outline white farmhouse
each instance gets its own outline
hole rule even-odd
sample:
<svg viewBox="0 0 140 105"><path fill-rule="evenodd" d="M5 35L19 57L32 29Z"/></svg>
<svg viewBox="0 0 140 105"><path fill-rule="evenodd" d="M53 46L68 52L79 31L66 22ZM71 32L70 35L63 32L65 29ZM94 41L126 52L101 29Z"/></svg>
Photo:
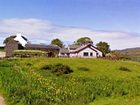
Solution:
<svg viewBox="0 0 140 105"><path fill-rule="evenodd" d="M102 57L102 52L97 49L97 48L92 45L94 44L85 44L87 45L83 45L74 50L70 50L69 53L70 51L70 57L76 57L89 58L93 58Z"/></svg>
<svg viewBox="0 0 140 105"><path fill-rule="evenodd" d="M67 52L65 48L65 52L62 50L60 50L59 56L63 57L67 55L68 57L72 57L87 58L93 58L102 57L102 52L99 50L94 46L92 45L94 44L88 44L84 45L80 45L82 46L76 45L70 45L67 50ZM65 53L66 51L67 53L68 54Z"/></svg>

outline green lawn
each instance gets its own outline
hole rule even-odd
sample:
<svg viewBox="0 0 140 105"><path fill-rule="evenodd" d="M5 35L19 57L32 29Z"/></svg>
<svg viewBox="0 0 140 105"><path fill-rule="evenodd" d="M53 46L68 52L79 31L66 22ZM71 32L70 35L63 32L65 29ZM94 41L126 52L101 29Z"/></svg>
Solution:
<svg viewBox="0 0 140 105"><path fill-rule="evenodd" d="M28 58L24 59L18 58L20 59L14 59L0 60L0 79L1 89L3 92L8 104L11 105L138 105L140 102L139 97L140 99L140 63L136 62L126 61L112 61L100 59L96 59L64 58ZM69 66L73 71L71 74L66 74L58 76L52 73L48 70L41 69L46 65L52 64L57 64L59 63L64 64Z"/></svg>

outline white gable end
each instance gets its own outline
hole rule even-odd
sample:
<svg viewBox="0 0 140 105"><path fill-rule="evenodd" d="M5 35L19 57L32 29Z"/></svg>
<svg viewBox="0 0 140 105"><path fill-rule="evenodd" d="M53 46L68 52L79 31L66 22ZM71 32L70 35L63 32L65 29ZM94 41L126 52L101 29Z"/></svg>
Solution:
<svg viewBox="0 0 140 105"><path fill-rule="evenodd" d="M92 49L88 47L84 49L79 52L78 52L77 56L79 57L88 58L96 58L97 56L97 52Z"/></svg>
<svg viewBox="0 0 140 105"><path fill-rule="evenodd" d="M23 39L21 34L17 34L15 39L14 40L19 42L24 48L25 46L27 43L27 42L24 38Z"/></svg>
<svg viewBox="0 0 140 105"><path fill-rule="evenodd" d="M98 56L101 56L102 58L102 52L94 47L92 45L91 48L98 52Z"/></svg>

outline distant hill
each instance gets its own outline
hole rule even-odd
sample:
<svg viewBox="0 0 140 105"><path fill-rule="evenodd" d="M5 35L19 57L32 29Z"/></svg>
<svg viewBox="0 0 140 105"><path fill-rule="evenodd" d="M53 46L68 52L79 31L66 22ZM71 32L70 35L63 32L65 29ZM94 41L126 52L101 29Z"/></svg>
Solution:
<svg viewBox="0 0 140 105"><path fill-rule="evenodd" d="M140 56L140 47L136 48L129 48L121 50L116 50L118 51L125 54L132 56Z"/></svg>
<svg viewBox="0 0 140 105"><path fill-rule="evenodd" d="M121 53L127 55L125 56L131 59L131 60L140 61L140 47L136 47L138 48L129 48L121 50L115 50Z"/></svg>

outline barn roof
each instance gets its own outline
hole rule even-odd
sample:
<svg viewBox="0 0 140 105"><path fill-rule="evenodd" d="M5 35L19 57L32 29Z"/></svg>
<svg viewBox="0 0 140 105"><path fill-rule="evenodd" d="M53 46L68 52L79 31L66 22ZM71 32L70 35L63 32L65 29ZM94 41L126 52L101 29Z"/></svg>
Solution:
<svg viewBox="0 0 140 105"><path fill-rule="evenodd" d="M20 34L18 33L14 39L14 40L19 42L24 48L25 46L28 42L27 38L26 38Z"/></svg>
<svg viewBox="0 0 140 105"><path fill-rule="evenodd" d="M29 48L42 49L50 49L59 50L60 48L56 45L50 45L38 44L27 44L26 43L25 48Z"/></svg>

